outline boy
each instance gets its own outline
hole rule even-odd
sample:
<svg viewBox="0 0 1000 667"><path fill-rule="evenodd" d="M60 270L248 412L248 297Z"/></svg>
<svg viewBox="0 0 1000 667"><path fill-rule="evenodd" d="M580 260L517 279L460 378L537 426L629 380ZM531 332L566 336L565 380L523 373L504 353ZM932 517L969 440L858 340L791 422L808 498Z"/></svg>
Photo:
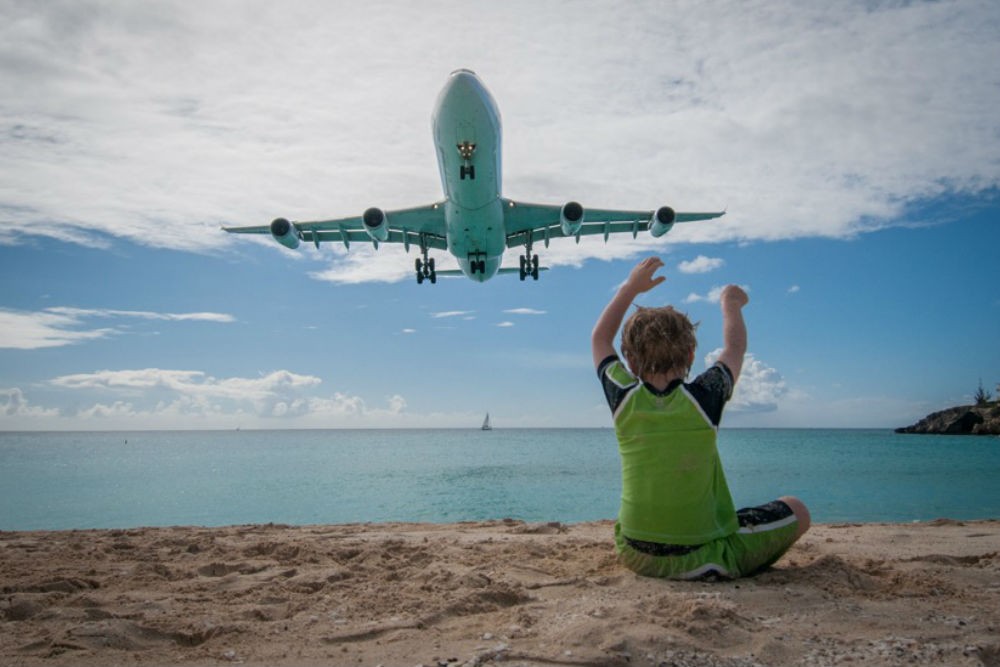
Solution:
<svg viewBox="0 0 1000 667"><path fill-rule="evenodd" d="M592 356L613 414L622 465L622 499L614 536L621 563L641 575L685 579L713 576L732 578L753 574L775 562L810 526L809 512L801 501L789 495L759 507L735 510L716 449L716 436L723 409L740 374L748 341L741 308L749 302L745 291L731 284L722 291L723 350L714 366L689 383L684 383L695 357L695 326L681 313L668 306L661 308L639 308L627 321L622 332L622 350L627 367L621 363L614 349L614 338L633 299L663 282L666 277L653 275L664 263L653 256L637 264L599 318L592 333Z"/></svg>

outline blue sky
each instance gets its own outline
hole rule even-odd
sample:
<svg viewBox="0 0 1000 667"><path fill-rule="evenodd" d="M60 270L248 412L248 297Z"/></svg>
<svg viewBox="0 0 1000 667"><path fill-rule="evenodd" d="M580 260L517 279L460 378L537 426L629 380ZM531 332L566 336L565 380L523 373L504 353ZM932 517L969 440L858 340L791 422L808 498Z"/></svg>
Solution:
<svg viewBox="0 0 1000 667"><path fill-rule="evenodd" d="M20 3L0 2L0 82L19 93L0 101L0 429L258 428L476 426L489 409L497 426L605 426L611 423L590 363L589 333L595 319L635 261L651 253L664 257L667 282L639 302L676 304L701 323L698 369L720 344L718 306L712 291L731 281L749 288L750 357L725 421L728 426L898 426L950 405L970 401L979 380L991 391L1000 380L1000 229L1000 70L1000 7L991 2L847 3L807 9L796 3L506 3L500 6L388 2L370 10L347 3ZM608 207L729 210L723 220L677 227L663 239L557 241L538 253L550 269L536 284L501 275L484 284L458 279L417 286L402 248L328 247L286 251L270 241L225 235L220 224L263 224L278 215L309 220L432 202L441 198L430 133L430 109L448 73L459 66L477 70L504 115L504 195L523 200Z"/></svg>

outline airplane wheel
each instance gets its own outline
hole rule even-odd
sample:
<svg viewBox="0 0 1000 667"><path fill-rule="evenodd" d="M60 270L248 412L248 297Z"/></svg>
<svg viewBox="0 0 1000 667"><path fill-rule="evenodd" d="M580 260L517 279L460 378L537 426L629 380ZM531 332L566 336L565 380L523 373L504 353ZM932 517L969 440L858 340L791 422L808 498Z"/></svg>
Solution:
<svg viewBox="0 0 1000 667"><path fill-rule="evenodd" d="M485 260L480 260L479 263L479 272L483 274L485 274L486 270L486 265Z"/></svg>
<svg viewBox="0 0 1000 667"><path fill-rule="evenodd" d="M418 284L422 284L424 280L424 276L422 272L418 271L416 275L416 279Z"/></svg>
<svg viewBox="0 0 1000 667"><path fill-rule="evenodd" d="M429 258L428 263L428 268L431 274L435 274L435 262L434 258Z"/></svg>
<svg viewBox="0 0 1000 667"><path fill-rule="evenodd" d="M431 271L430 276L430 280L431 284L436 284L436 273Z"/></svg>
<svg viewBox="0 0 1000 667"><path fill-rule="evenodd" d="M422 266L422 262L420 258L415 259L415 269L418 274L422 273L423 268Z"/></svg>
<svg viewBox="0 0 1000 667"><path fill-rule="evenodd" d="M532 266L534 271L537 272L539 265L539 259L538 255L534 255L532 259Z"/></svg>

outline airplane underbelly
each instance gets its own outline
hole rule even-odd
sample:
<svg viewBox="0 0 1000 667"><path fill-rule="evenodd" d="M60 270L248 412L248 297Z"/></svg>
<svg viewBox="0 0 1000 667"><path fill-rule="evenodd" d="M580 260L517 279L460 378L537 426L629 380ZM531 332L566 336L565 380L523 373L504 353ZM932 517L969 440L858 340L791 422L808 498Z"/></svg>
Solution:
<svg viewBox="0 0 1000 667"><path fill-rule="evenodd" d="M501 122L495 101L474 75L464 71L454 73L439 97L432 120L432 125L445 201L448 249L456 258L463 272L471 279L482 283L498 271L506 241L501 196Z"/></svg>
<svg viewBox="0 0 1000 667"><path fill-rule="evenodd" d="M432 123L442 185L446 198L465 209L476 210L488 205L501 195L501 122L494 102L485 89L472 77L459 77L452 80L439 102Z"/></svg>
<svg viewBox="0 0 1000 667"><path fill-rule="evenodd" d="M496 141L487 140L478 144L472 158L464 161L455 149L449 150L449 146L440 146L438 159L442 175L443 187L446 197L465 209L475 210L488 205L501 195L501 166Z"/></svg>
<svg viewBox="0 0 1000 667"><path fill-rule="evenodd" d="M492 277L499 268L501 257L506 247L504 234L502 205L500 199L495 199L485 206L473 209L458 206L455 202L449 202L446 209L446 218L448 226L448 251L456 257L461 268L472 279L482 281ZM474 266L473 262L482 262Z"/></svg>

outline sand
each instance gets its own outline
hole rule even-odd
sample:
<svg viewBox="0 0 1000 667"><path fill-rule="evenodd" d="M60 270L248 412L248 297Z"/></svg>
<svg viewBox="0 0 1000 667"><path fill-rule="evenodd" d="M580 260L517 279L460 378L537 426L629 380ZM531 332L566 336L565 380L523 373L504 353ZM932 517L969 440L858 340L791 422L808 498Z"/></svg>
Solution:
<svg viewBox="0 0 1000 667"><path fill-rule="evenodd" d="M405 524L144 528L127 530L0 532L0 665L53 665L509 665L1000 665L1000 521L817 526L772 569L754 578L727 582L675 582L638 577L615 563L610 521L572 525L523 523L507 520L443 525Z"/></svg>

